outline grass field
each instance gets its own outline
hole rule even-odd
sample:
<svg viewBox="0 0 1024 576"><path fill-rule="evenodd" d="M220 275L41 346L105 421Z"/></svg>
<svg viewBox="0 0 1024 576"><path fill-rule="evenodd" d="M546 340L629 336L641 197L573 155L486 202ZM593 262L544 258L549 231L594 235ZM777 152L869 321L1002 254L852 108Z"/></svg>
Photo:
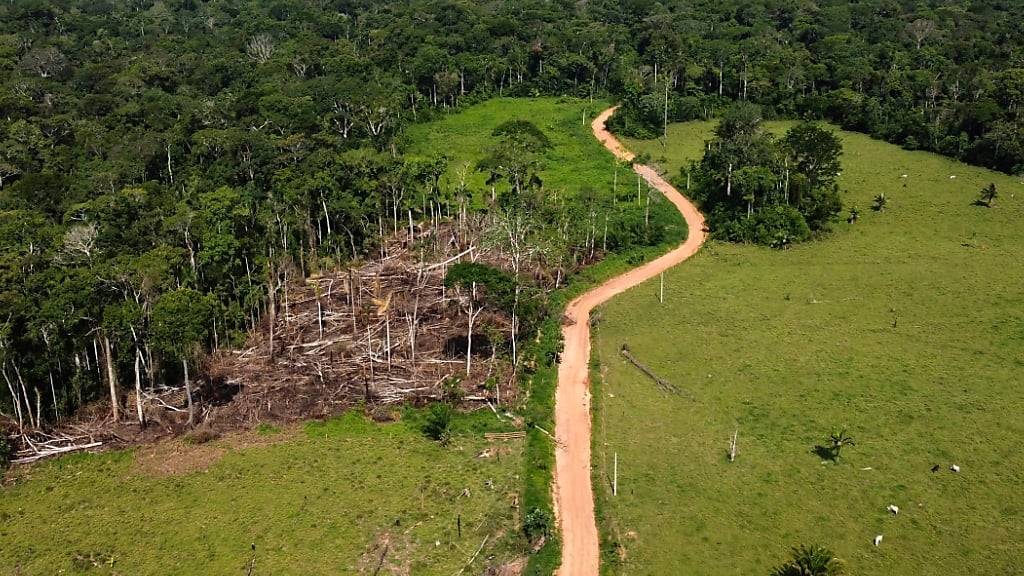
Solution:
<svg viewBox="0 0 1024 576"><path fill-rule="evenodd" d="M582 187L592 187L603 192L612 189L614 174L614 163L591 134L590 123L597 114L609 106L607 102L597 101L593 103L576 99L536 98L529 99L497 98L473 106L435 121L410 126L406 135L406 148L410 155L429 158L443 155L449 160L448 169L442 180L442 186L451 189L459 184L459 172L464 170L468 187L481 193L477 196L482 200L489 187L485 185L487 174L477 171L476 166L497 144L501 138L491 135L494 129L508 120L528 120L541 129L553 145L543 156L542 177L546 188L556 193L562 192L577 193ZM624 176L627 171L622 169L619 176Z"/></svg>
<svg viewBox="0 0 1024 576"><path fill-rule="evenodd" d="M451 575L463 567L486 536L491 537L470 571L481 572L491 554L508 561L518 538L518 516L512 505L520 487L522 440L506 444L500 457L476 458L487 445L476 428L479 419L466 416L464 430L447 449L425 439L414 422L375 424L355 414L278 433L250 433L245 441L226 439L195 447L173 445L127 451L63 457L25 470L15 487L0 488L0 573L32 575L71 574L121 574L144 575L244 574L251 558L250 545L256 543L256 574L373 574L387 541L389 549L381 574L399 573ZM462 521L462 538L457 537L457 515Z"/></svg>
<svg viewBox="0 0 1024 576"><path fill-rule="evenodd" d="M851 574L947 575L1024 574L1024 458L1019 447L1024 430L1024 265L1024 185L1015 179L921 152L909 152L858 134L844 133L843 203L860 207L861 219L853 224L839 223L829 237L784 251L712 242L693 260L665 274L665 304L657 303L657 280L638 287L604 306L593 351L604 377L596 383L595 474L605 538L624 545L624 554L606 549L608 571L626 574L767 574L797 544L825 544L844 560ZM712 125L697 123L672 126L667 149L657 142L627 142L635 152L648 152L674 174L685 159L697 157ZM625 342L642 361L696 397L666 396L618 355ZM858 443L844 451L838 464L824 464L812 449L837 428L846 428ZM1000 196L991 209L971 205L980 189L991 181L999 186ZM619 496L610 497L612 459L619 454ZM739 455L735 464L727 461L728 440L739 429ZM872 196L883 191L890 201L884 213L869 210ZM898 517L885 512L890 503L900 507ZM871 545L876 534L885 535L879 548Z"/></svg>

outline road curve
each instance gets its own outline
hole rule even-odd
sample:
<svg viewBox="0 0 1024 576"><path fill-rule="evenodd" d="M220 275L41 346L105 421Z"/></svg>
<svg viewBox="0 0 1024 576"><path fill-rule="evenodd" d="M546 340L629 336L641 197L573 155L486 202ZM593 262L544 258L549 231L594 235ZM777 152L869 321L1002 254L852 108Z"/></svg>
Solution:
<svg viewBox="0 0 1024 576"><path fill-rule="evenodd" d="M684 243L659 258L611 279L576 298L566 308L566 315L575 322L563 326L564 347L559 365L555 413L557 439L555 481L555 505L562 536L562 556L558 576L597 576L599 572L599 538L596 524L591 476L591 426L588 372L590 353L589 317L592 309L614 296L655 276L690 257L697 252L705 240L704 217L695 206L649 166L634 164L633 169L653 187L662 192L682 214L688 226L688 236ZM605 123L619 107L613 107L601 113L592 123L593 132L600 142L620 160L632 161L635 156L605 129Z"/></svg>

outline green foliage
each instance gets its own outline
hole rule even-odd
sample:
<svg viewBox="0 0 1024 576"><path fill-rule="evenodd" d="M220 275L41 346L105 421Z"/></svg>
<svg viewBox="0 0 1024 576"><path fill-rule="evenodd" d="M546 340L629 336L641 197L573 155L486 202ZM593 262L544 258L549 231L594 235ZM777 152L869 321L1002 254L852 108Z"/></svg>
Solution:
<svg viewBox="0 0 1024 576"><path fill-rule="evenodd" d="M213 299L190 289L182 289L164 294L156 303L153 312L153 334L155 346L163 352L176 358L183 359L191 357L204 342L210 330L214 307Z"/></svg>
<svg viewBox="0 0 1024 576"><path fill-rule="evenodd" d="M277 435L277 434L281 433L281 428L275 425L268 423L263 422L259 424L256 429L257 434L265 436Z"/></svg>
<svg viewBox="0 0 1024 576"><path fill-rule="evenodd" d="M842 576L845 572L843 564L833 553L824 547L801 545L792 549L791 558L774 570L771 576Z"/></svg>
<svg viewBox="0 0 1024 576"><path fill-rule="evenodd" d="M688 169L680 180L695 179L696 196L702 200L705 211L710 213L709 226L715 237L735 242L748 242L780 248L809 239L813 233L827 231L842 208L836 177L840 166L841 142L832 132L804 122L791 128L783 139L777 141L764 129L760 107L745 103L731 107L714 130L716 138L709 142L700 163Z"/></svg>
<svg viewBox="0 0 1024 576"><path fill-rule="evenodd" d="M551 515L546 511L540 508L533 508L527 512L523 524L523 531L530 542L536 542L542 538L546 538L550 534L552 527Z"/></svg>
<svg viewBox="0 0 1024 576"><path fill-rule="evenodd" d="M877 212L883 212L888 204L888 201L884 192L875 195L872 201L872 209Z"/></svg>
<svg viewBox="0 0 1024 576"><path fill-rule="evenodd" d="M423 433L426 437L443 445L447 445L451 438L451 430L454 410L450 404L446 402L438 402L431 405L423 426Z"/></svg>
<svg viewBox="0 0 1024 576"><path fill-rule="evenodd" d="M831 458L834 462L840 457L842 449L847 446L856 446L855 442L853 438L847 434L845 428L841 431L837 431L830 434L828 441L828 447L831 453Z"/></svg>
<svg viewBox="0 0 1024 576"><path fill-rule="evenodd" d="M475 284L479 289L483 289L486 293L485 297L495 308L510 311L514 300L515 290L515 279L508 273L502 270L485 264L472 262L460 262L451 266L447 271L444 281L446 287L461 287L468 288Z"/></svg>
<svg viewBox="0 0 1024 576"><path fill-rule="evenodd" d="M814 124L805 122L791 128L781 142L787 156L795 163L795 172L807 178L809 189L813 190L823 187L830 187L839 175L841 169L840 158L842 154L842 143L838 136L831 131Z"/></svg>
<svg viewBox="0 0 1024 576"><path fill-rule="evenodd" d="M0 471L4 470L9 464L14 452L12 445L6 436L0 433Z"/></svg>
<svg viewBox="0 0 1024 576"><path fill-rule="evenodd" d="M462 400L464 393L461 384L461 378L457 376L450 376L441 381L441 393L443 402L455 405Z"/></svg>
<svg viewBox="0 0 1024 576"><path fill-rule="evenodd" d="M777 205L764 208L746 218L734 219L728 214L720 210L715 212L708 221L716 232L717 237L734 242L744 242L770 246L774 248L784 248L793 243L805 241L811 237L811 231L803 215L795 207L784 205Z"/></svg>
<svg viewBox="0 0 1024 576"><path fill-rule="evenodd" d="M521 120L510 120L503 123L493 130L492 135L500 137L525 142L523 143L537 150L546 150L552 147L551 140L536 125L529 121Z"/></svg>
<svg viewBox="0 0 1024 576"><path fill-rule="evenodd" d="M995 183L991 183L981 190L979 194L978 204L982 204L987 207L991 207L993 203L998 196L998 191Z"/></svg>

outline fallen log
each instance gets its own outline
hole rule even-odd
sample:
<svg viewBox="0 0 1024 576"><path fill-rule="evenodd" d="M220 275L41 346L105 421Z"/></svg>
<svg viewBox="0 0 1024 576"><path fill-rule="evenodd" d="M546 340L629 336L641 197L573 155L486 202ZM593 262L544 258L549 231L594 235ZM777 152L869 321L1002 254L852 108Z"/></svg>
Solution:
<svg viewBox="0 0 1024 576"><path fill-rule="evenodd" d="M85 444L51 448L40 451L32 455L10 460L12 464L24 464L34 462L45 458L62 454L84 450L101 446L103 442L94 442Z"/></svg>
<svg viewBox="0 0 1024 576"><path fill-rule="evenodd" d="M686 396L692 400L694 396L686 391L679 388L667 380L659 376L648 367L636 359L631 353L627 345L623 344L620 350L621 354L642 372L650 378L665 392Z"/></svg>

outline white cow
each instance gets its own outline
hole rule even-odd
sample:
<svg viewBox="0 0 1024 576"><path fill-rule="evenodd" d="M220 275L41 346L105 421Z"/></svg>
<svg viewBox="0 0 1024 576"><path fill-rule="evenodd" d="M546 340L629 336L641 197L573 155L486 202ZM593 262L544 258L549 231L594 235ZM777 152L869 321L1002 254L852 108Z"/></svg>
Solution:
<svg viewBox="0 0 1024 576"><path fill-rule="evenodd" d="M877 535L876 537L875 535L873 542L875 547L879 546L883 539L883 535Z"/></svg>
<svg viewBox="0 0 1024 576"><path fill-rule="evenodd" d="M887 508L888 511L895 515L899 515L899 507L895 505L890 504Z"/></svg>

